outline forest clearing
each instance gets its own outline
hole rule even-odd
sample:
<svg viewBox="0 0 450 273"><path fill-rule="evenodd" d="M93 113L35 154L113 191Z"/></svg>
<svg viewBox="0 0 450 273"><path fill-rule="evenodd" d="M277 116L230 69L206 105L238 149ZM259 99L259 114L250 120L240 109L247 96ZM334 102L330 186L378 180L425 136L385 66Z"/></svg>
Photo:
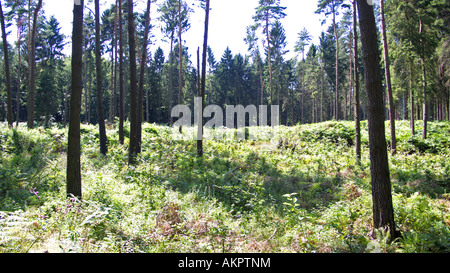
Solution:
<svg viewBox="0 0 450 273"><path fill-rule="evenodd" d="M143 150L135 166L126 165L126 146L119 145L117 130L107 129L110 149L108 158L98 152L99 137L97 127L90 125L82 125L82 164L83 201L66 197L64 148L67 141L67 129L55 127L45 129L41 127L28 131L22 123L18 129L8 129L4 122L1 128L1 196L0 213L1 235L0 252L40 252L137 253L141 252L160 253L214 253L355 252L448 252L450 248L450 196L447 192L450 182L450 122L431 122L430 127L430 138L425 142L418 136L410 137L408 122L400 121L398 125L398 153L389 158L392 179L395 218L402 237L391 244L386 241L386 234L379 234L375 240L372 236L372 208L368 151L367 123L362 123L362 161L357 165L354 154L354 130L352 122L330 122L281 128L278 142L272 151L261 150L261 146L269 143L256 140L232 141L206 141L204 158L197 158L195 141L171 141L170 127L151 124L143 124Z"/></svg>

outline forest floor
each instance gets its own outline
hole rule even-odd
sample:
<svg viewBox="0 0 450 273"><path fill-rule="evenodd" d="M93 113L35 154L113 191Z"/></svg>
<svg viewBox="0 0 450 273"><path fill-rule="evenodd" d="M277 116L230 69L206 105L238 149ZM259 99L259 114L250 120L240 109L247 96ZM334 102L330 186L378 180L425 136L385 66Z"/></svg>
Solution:
<svg viewBox="0 0 450 273"><path fill-rule="evenodd" d="M65 185L67 129L61 127L26 129L24 124L14 129L8 128L5 123L0 124L0 252L103 252L114 253L137 252L163 253L210 252L244 253L317 252L450 252L450 179L450 122L431 122L429 126L429 140L421 140L421 123L416 122L417 136L411 137L408 120L397 122L398 154L389 156L396 225L403 236L392 243L388 243L387 233L378 232L375 240L372 236L372 209L367 128L367 122L362 122L362 138L363 154L361 163L355 162L354 143L354 122L331 122L280 128L278 140L272 145L266 140L205 140L205 157L199 160L196 155L196 141L174 140L169 127L150 124L143 124L143 148L136 166L127 166L127 138L124 146L119 145L117 129L108 127L109 152L106 157L99 154L98 128L94 126L82 125L82 156L81 160L83 199L67 198Z"/></svg>

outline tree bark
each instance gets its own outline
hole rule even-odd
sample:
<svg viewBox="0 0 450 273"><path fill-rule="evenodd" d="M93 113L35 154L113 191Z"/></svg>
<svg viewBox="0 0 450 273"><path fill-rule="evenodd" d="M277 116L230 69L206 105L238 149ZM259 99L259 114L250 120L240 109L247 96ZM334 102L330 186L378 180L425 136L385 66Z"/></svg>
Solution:
<svg viewBox="0 0 450 273"><path fill-rule="evenodd" d="M410 93L410 119L411 135L414 136L415 134L415 127L414 114L415 116L414 109L414 99L413 80L413 60L414 59L410 58L410 79L409 83Z"/></svg>
<svg viewBox="0 0 450 273"><path fill-rule="evenodd" d="M201 89L201 93L202 105L200 114L199 119L199 128L201 125L200 133L201 131L201 139L197 141L198 148L197 146L197 151L198 157L202 157L203 155L203 114L205 102L206 79L206 74L207 54L208 40L209 20L210 0L206 0L205 19L204 37L203 44L202 66Z"/></svg>
<svg viewBox="0 0 450 273"><path fill-rule="evenodd" d="M333 7L333 20L334 34L336 42L336 65L335 69L336 79L335 83L336 87L335 91L336 99L336 105L335 109L336 113L335 115L337 121L341 119L341 108L339 90L339 42L337 33L336 18L336 12L334 4Z"/></svg>
<svg viewBox="0 0 450 273"><path fill-rule="evenodd" d="M4 54L5 70L6 83L7 99L7 122L9 126L13 126L12 101L11 86L10 69L9 60L8 47L6 29L4 16L2 8L1 1L0 2L0 14L1 26L3 45Z"/></svg>
<svg viewBox="0 0 450 273"><path fill-rule="evenodd" d="M260 95L260 105L264 105L264 81L262 73L262 69L261 58L258 52L258 65L260 77L261 86Z"/></svg>
<svg viewBox="0 0 450 273"><path fill-rule="evenodd" d="M18 21L17 25L18 29L17 40L18 43L17 48L18 59L17 78L17 82L18 86L16 96L16 126L17 128L19 124L20 112L20 103L21 83L21 59L22 61L21 46L22 39L21 37L22 33L21 29L22 23L21 15L19 13L18 17Z"/></svg>
<svg viewBox="0 0 450 273"><path fill-rule="evenodd" d="M271 58L270 42L269 25L269 11L267 11L266 18L266 37L268 45L268 61L269 65L270 83L270 91L271 95L270 100L270 105L273 105L273 76Z"/></svg>
<svg viewBox="0 0 450 273"><path fill-rule="evenodd" d="M169 104L168 112L169 116L169 123L171 127L173 124L173 119L171 115L171 113L173 105L173 54L174 56L173 50L174 34L172 31L171 37L171 41L169 57L170 66L169 71L169 92L168 96Z"/></svg>
<svg viewBox="0 0 450 273"><path fill-rule="evenodd" d="M355 93L354 97L355 101L354 109L355 127L355 151L358 163L361 161L361 137L360 114L360 92L359 71L358 48L358 42L357 19L357 13L356 0L353 0L353 24L354 46L354 75Z"/></svg>
<svg viewBox="0 0 450 273"><path fill-rule="evenodd" d="M150 18L151 0L147 0L146 17L144 31L144 38L140 64L139 84L138 91L138 101L137 118L137 122L138 130L137 128L138 138L138 153L141 152L142 132L143 106L143 98L145 73L147 54L148 39L149 33Z"/></svg>
<svg viewBox="0 0 450 273"><path fill-rule="evenodd" d="M34 12L33 17L33 25L32 27L29 48L29 80L28 78L29 83L28 106L28 116L27 125L29 129L34 129L34 121L35 99L35 72L36 68L35 55L35 45L37 26L37 19L39 11L42 6L42 0L39 0Z"/></svg>
<svg viewBox="0 0 450 273"><path fill-rule="evenodd" d="M385 72L386 84L388 96L389 107L390 119L390 125L391 145L390 149L392 154L395 154L397 149L396 133L396 129L395 123L396 119L395 110L391 80L390 67L389 53L388 48L386 30L386 24L384 8L384 0L381 0L380 4L380 8L382 28L383 45L384 53Z"/></svg>
<svg viewBox="0 0 450 273"><path fill-rule="evenodd" d="M369 142L371 169L372 194L373 204L373 220L375 229L383 228L388 230L391 236L391 240L397 237L393 209L390 177L388 161L387 147L385 135L384 111L382 81L378 51L377 29L375 19L373 7L368 4L366 0L357 0L358 6L359 17L365 74L365 81L368 104L368 116Z"/></svg>
<svg viewBox="0 0 450 273"><path fill-rule="evenodd" d="M122 10L122 0L118 0L119 10L119 141L122 146L124 143L124 86L123 63L123 33Z"/></svg>
<svg viewBox="0 0 450 273"><path fill-rule="evenodd" d="M128 0L128 31L129 41L130 75L130 133L129 156L129 164L136 164L136 158L139 153L138 128L137 121L138 123L137 111L138 107L137 80L136 57L136 44L134 32L135 31L134 27L133 0Z"/></svg>
<svg viewBox="0 0 450 273"><path fill-rule="evenodd" d="M423 88L422 92L423 100L423 123L422 138L425 140L427 137L428 112L427 97L426 91L427 87L427 81L426 70L424 52L422 52L421 57L422 72ZM420 27L420 35L422 35L424 31L424 27L422 19L420 17L420 11L419 9ZM421 48L422 46L422 51L425 51L423 39L422 37L420 40Z"/></svg>
<svg viewBox="0 0 450 273"><path fill-rule="evenodd" d="M183 104L182 103L183 97L183 76L182 69L183 65L182 42L182 34L181 17L182 7L181 0L179 0L179 16L178 20L179 34L178 32L179 38L179 87L179 105ZM181 125L178 132L182 133L182 126ZM180 119L181 117L181 112L180 114Z"/></svg>
<svg viewBox="0 0 450 273"><path fill-rule="evenodd" d="M107 142L104 114L103 113L102 86L103 82L102 77L102 66L100 36L100 17L99 4L99 0L95 0L95 33L96 31L95 39L96 69L96 77L97 97L98 113L98 117L100 140L100 152L104 155L106 155L108 151Z"/></svg>
<svg viewBox="0 0 450 273"><path fill-rule="evenodd" d="M115 125L115 119L117 115L117 69L118 49L118 29L117 31L118 23L118 0L116 0L115 14L114 25L114 53L115 51L114 58L114 64L113 62L114 70L114 74L113 79L114 77L113 84L113 91L112 98L113 96L112 111L112 118L111 122Z"/></svg>
<svg viewBox="0 0 450 273"><path fill-rule="evenodd" d="M72 43L72 84L70 106L69 127L68 138L67 161L67 170L66 174L67 184L67 196L73 195L81 199L82 195L81 181L80 150L80 122L82 91L83 87L82 82L82 62L83 25L83 14L84 0L80 0L81 5L74 4L74 11Z"/></svg>

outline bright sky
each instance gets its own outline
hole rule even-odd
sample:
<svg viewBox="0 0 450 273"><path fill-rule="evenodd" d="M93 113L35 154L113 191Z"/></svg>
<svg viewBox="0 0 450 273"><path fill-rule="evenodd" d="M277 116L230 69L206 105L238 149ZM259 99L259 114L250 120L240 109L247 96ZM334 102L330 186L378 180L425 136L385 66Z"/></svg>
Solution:
<svg viewBox="0 0 450 273"><path fill-rule="evenodd" d="M216 60L219 60L228 45L233 54L241 53L243 55L247 54L247 45L243 42L246 35L246 27L254 23L252 17L255 13L255 9L258 5L259 0L211 0L211 7L208 44L212 47ZM317 8L317 0L281 0L281 6L287 7L286 11L287 15L282 21L284 27L286 32L288 44L287 48L290 52L286 55L286 59L294 57L294 46L299 33L305 26L313 37L313 42L317 44L320 33L327 26L321 26L320 20L323 16L314 13ZM198 0L186 0L195 11L191 16L191 29L182 36L189 48L192 61L196 60L196 55L197 47L202 46L203 42L204 20L204 11L197 6ZM73 0L44 0L44 8L46 16L54 15L60 23L63 32L68 38L69 43L72 30L73 10ZM150 47L152 54L158 46L162 47L167 56L170 45L166 42L161 41L162 35L159 27L155 27L152 32L155 37L152 42L157 45ZM152 24L161 25L156 20L159 16L157 12L157 6L165 0L157 0L156 4L152 4ZM116 0L100 0L101 12L110 7ZM137 0L138 6L135 10L141 13L144 12L146 0ZM66 47L65 53L70 55L70 42ZM262 39L260 39L260 48L262 48ZM93 10L93 4L88 6Z"/></svg>

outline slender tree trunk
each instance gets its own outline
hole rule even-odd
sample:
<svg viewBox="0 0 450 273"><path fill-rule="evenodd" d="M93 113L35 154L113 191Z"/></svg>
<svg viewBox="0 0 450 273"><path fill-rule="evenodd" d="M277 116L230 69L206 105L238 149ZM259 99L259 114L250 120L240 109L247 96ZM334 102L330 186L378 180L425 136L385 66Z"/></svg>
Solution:
<svg viewBox="0 0 450 273"><path fill-rule="evenodd" d="M67 99L68 101L69 86L66 86L64 96L64 106L63 119L63 123L64 127L65 127L67 123L68 113L68 104Z"/></svg>
<svg viewBox="0 0 450 273"><path fill-rule="evenodd" d="M270 37L269 30L269 16L267 11L266 20L266 37L268 45L268 61L269 65L270 83L270 91L271 95L270 100L270 105L273 105L273 76L271 58Z"/></svg>
<svg viewBox="0 0 450 273"><path fill-rule="evenodd" d="M358 42L357 19L357 11L356 0L353 0L353 18L354 52L354 75L355 93L354 97L355 101L354 109L355 129L355 151L358 163L361 161L361 137L360 114L360 93L359 72L358 49Z"/></svg>
<svg viewBox="0 0 450 273"><path fill-rule="evenodd" d="M9 126L13 125L12 103L11 85L10 70L8 48L6 29L5 25L5 21L2 8L1 1L0 2L0 14L1 26L3 45L4 54L5 70L6 83L7 99L7 121Z"/></svg>
<svg viewBox="0 0 450 273"><path fill-rule="evenodd" d="M111 73L110 77L111 89L111 94L109 104L108 121L111 123L113 123L113 115L114 109L113 111L114 105L113 107L114 97L114 68L115 70L114 63L114 46L112 46L111 59Z"/></svg>
<svg viewBox="0 0 450 273"><path fill-rule="evenodd" d="M302 125L303 124L305 123L304 114L305 97L306 93L305 90L304 77L305 63L304 48L303 46L302 54L303 52L302 61L302 70L301 93L300 92L301 99L300 119Z"/></svg>
<svg viewBox="0 0 450 273"><path fill-rule="evenodd" d="M423 125L422 138L425 140L427 137L428 111L427 98L426 90L427 88L427 83L426 68L425 63L424 52L422 52L421 61L422 69L423 89L422 93L423 99ZM420 17L420 12L419 10L420 26L420 35L422 35L424 31L423 21ZM421 46L423 51L425 50L423 42L423 38L421 38L420 41Z"/></svg>
<svg viewBox="0 0 450 273"><path fill-rule="evenodd" d="M179 10L178 19L179 34L178 32L179 38L179 87L179 105L183 104L182 103L183 97L183 74L182 70L183 64L182 43L182 34L181 17L182 7L181 0L179 0ZM179 132L182 133L182 127L180 124ZM181 118L181 112L179 117Z"/></svg>
<svg viewBox="0 0 450 273"><path fill-rule="evenodd" d="M354 35L352 30L350 37L351 36L350 41L351 39L350 50L350 75L349 73L350 78L349 91L348 90L349 96L348 109L345 111L348 111L348 117L349 121L351 119L352 105L352 93L354 86L354 64L353 64L355 56L354 55L354 47L353 43L355 42L354 39Z"/></svg>
<svg viewBox="0 0 450 273"><path fill-rule="evenodd" d="M169 76L169 92L168 96L169 104L168 112L169 116L169 123L171 127L173 124L173 119L171 115L172 108L173 104L173 54L173 46L174 38L174 34L172 31L171 37L171 41L169 57L170 61Z"/></svg>
<svg viewBox="0 0 450 273"><path fill-rule="evenodd" d="M396 137L396 129L395 122L396 118L395 113L395 107L393 98L393 94L391 81L390 66L388 46L387 41L386 28L386 24L384 8L384 0L381 0L380 5L381 18L382 28L383 46L384 52L385 74L387 91L388 95L389 108L390 120L391 150L392 154L396 154L396 142L397 144Z"/></svg>
<svg viewBox="0 0 450 273"><path fill-rule="evenodd" d="M42 0L39 1L34 11L33 18L33 24L31 32L31 36L29 48L29 83L28 106L28 120L27 124L29 129L34 129L34 122L35 100L35 72L36 68L35 55L35 42L37 33L37 20L38 14L42 6Z"/></svg>
<svg viewBox="0 0 450 273"><path fill-rule="evenodd" d="M100 17L99 4L99 0L95 0L95 33L96 31L95 39L96 69L97 104L98 106L98 117L100 140L100 152L104 155L106 155L108 151L106 131L105 122L103 111L102 88L103 81L102 78L102 66L100 36Z"/></svg>
<svg viewBox="0 0 450 273"><path fill-rule="evenodd" d="M113 91L112 98L113 96L112 111L113 112L111 121L114 125L115 123L115 119L117 115L117 69L118 49L118 28L117 30L118 24L118 0L116 0L114 27L114 53L115 51L114 58L114 65L113 63L114 69Z"/></svg>
<svg viewBox="0 0 450 273"><path fill-rule="evenodd" d="M122 10L122 0L118 0L119 10L119 37L118 42L119 40L119 141L122 146L124 143L124 84L123 53L124 55L123 48L123 33Z"/></svg>
<svg viewBox="0 0 450 273"><path fill-rule="evenodd" d="M414 136L415 134L415 127L414 114L415 116L414 109L414 99L413 80L413 60L414 59L410 58L410 80L409 84L410 92L410 119L411 135Z"/></svg>
<svg viewBox="0 0 450 273"><path fill-rule="evenodd" d="M110 100L109 115L108 119L111 124L115 123L116 110L115 112L116 104L116 74L117 52L117 30L116 32L117 24L117 0L115 2L114 18L113 29L113 34L112 38L114 42L111 47L111 59L112 63L111 68L111 93Z"/></svg>
<svg viewBox="0 0 450 273"><path fill-rule="evenodd" d="M17 22L18 30L18 34L17 39L18 43L17 50L18 57L17 80L18 88L17 86L16 101L16 127L17 127L19 123L20 113L20 103L21 83L21 56L22 58L21 50L21 46L22 38L21 40L22 33L21 29L22 23L21 15L19 13L18 18L18 24Z"/></svg>
<svg viewBox="0 0 450 273"><path fill-rule="evenodd" d="M358 7L365 72L366 89L368 101L368 114L369 142L371 169L372 195L373 203L373 217L375 229L381 228L390 230L391 240L397 237L392 200L391 185L388 161L387 146L385 136L384 109L381 71L378 59L378 53L377 30L374 13L373 6L369 5L366 0L357 0Z"/></svg>
<svg viewBox="0 0 450 273"><path fill-rule="evenodd" d="M339 90L339 43L337 31L336 20L336 13L334 5L333 6L333 22L334 32L336 43L336 65L335 69L336 79L335 83L336 85L336 94L335 92L336 98L336 105L335 109L336 113L335 115L337 121L341 119L341 108Z"/></svg>
<svg viewBox="0 0 450 273"><path fill-rule="evenodd" d="M138 135L138 153L141 152L142 132L143 104L143 100L145 72L147 55L147 51L149 31L150 19L151 0L147 0L146 17L144 31L144 38L142 50L141 54L139 79L138 98L137 121L138 129L137 131Z"/></svg>
<svg viewBox="0 0 450 273"><path fill-rule="evenodd" d="M74 11L72 43L72 84L70 108L68 140L67 159L67 170L66 174L67 184L67 196L73 195L81 199L82 195L81 178L81 169L80 156L81 152L80 147L80 121L82 92L82 64L83 54L82 50L83 36L83 14L84 0L80 0L81 5L74 4Z"/></svg>
<svg viewBox="0 0 450 273"><path fill-rule="evenodd" d="M89 73L88 71L88 79L89 85L88 83L87 98L87 112L88 110L87 117L87 123L90 124L91 124L91 107L92 109L91 100L91 94L93 87L92 89L93 75L92 77L93 69L92 64L90 61L88 64ZM88 60L92 61L92 57L90 53L89 52L88 59Z"/></svg>
<svg viewBox="0 0 450 273"><path fill-rule="evenodd" d="M202 157L203 155L203 114L205 102L206 79L206 75L207 53L208 42L209 20L210 0L206 0L205 21L204 35L203 46L202 67L201 88L201 95L202 105L200 114L199 119L199 128L201 125L200 134L201 132L201 137L197 144L197 151L198 157Z"/></svg>
<svg viewBox="0 0 450 273"><path fill-rule="evenodd" d="M83 54L84 58L83 63L84 75L83 79L84 91L84 104L85 114L84 121L87 121L88 107L88 81L88 65L87 67L88 59L88 55L87 46L88 40L85 33L83 35L83 47L84 45Z"/></svg>
<svg viewBox="0 0 450 273"><path fill-rule="evenodd" d="M407 120L408 119L407 110L407 92L405 92L407 91L403 92L403 106L402 104L403 108L403 120Z"/></svg>
<svg viewBox="0 0 450 273"><path fill-rule="evenodd" d="M261 87L261 98L260 98L261 100L260 105L264 105L264 81L262 73L262 69L261 58L258 52L258 66L260 75Z"/></svg>
<svg viewBox="0 0 450 273"><path fill-rule="evenodd" d="M135 31L134 27L133 4L133 0L128 0L128 26L130 65L130 134L129 157L129 164L136 164L136 158L139 153L138 126L138 119L137 115L138 109L137 79L136 58L136 44L134 32Z"/></svg>
<svg viewBox="0 0 450 273"><path fill-rule="evenodd" d="M428 115L428 111L427 96L426 92L427 86L427 80L425 63L425 59L423 58L421 59L422 67L423 87L423 114L423 126L422 137L424 140L427 139L427 133Z"/></svg>

